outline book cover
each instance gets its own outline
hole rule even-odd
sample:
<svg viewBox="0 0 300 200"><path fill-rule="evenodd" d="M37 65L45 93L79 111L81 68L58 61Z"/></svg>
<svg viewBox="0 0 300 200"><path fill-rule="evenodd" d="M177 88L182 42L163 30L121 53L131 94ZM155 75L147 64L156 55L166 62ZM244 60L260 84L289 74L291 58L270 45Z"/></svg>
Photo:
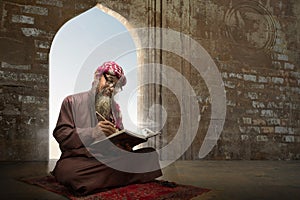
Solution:
<svg viewBox="0 0 300 200"><path fill-rule="evenodd" d="M141 131L141 133L137 133L130 131L126 129L121 130L105 138L106 139L98 140L94 141L91 145L92 146L99 145L103 145L100 143L105 143L105 141L109 140L115 144L125 145L126 143L133 147L134 146L138 145L138 144L146 142L149 139L147 138L153 137L159 134L161 132L154 132L146 128Z"/></svg>

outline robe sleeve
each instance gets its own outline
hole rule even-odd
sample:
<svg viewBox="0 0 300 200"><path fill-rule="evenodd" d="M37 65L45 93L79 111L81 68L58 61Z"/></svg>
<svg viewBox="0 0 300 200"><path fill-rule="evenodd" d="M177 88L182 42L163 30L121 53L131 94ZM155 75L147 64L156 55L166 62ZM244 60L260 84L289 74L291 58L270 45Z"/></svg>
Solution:
<svg viewBox="0 0 300 200"><path fill-rule="evenodd" d="M60 148L62 152L69 150L83 148L81 147L87 146L92 143L94 139L92 136L92 132L95 131L96 127L84 128L79 128L77 129L75 125L72 110L72 98L70 97L66 97L68 98L65 98L62 104L60 112L56 126L53 132L53 135L59 144Z"/></svg>

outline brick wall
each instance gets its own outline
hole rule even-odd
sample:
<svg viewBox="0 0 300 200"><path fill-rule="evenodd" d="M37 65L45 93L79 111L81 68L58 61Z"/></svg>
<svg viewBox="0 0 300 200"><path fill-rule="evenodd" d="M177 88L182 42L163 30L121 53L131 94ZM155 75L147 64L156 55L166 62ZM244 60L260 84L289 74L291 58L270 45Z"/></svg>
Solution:
<svg viewBox="0 0 300 200"><path fill-rule="evenodd" d="M48 160L49 146L48 126L49 120L48 113L48 77L49 73L48 56L52 40L59 28L68 20L89 8L95 4L95 2L83 1L79 2L54 0L32 0L26 1L18 0L0 1L0 17L1 21L0 28L0 96L1 100L0 107L0 124L1 128L0 133L0 160Z"/></svg>
<svg viewBox="0 0 300 200"><path fill-rule="evenodd" d="M278 1L263 1L259 3L251 1L212 1L203 3L204 8L196 7L193 0L191 4L194 9L190 23L196 25L190 29L198 30L196 27L202 26L198 32L192 31L212 56L221 71L227 95L227 116L223 132L217 146L209 157L227 159L299 159L300 151L299 137L300 132L299 115L299 60L299 38L294 37L299 34L299 27L296 22L299 18L299 2L288 1L284 2Z"/></svg>
<svg viewBox="0 0 300 200"><path fill-rule="evenodd" d="M168 1L118 0L114 1L70 0L2 0L0 4L0 81L0 126L0 160L48 160L48 55L54 35L65 22L90 8L99 2L124 16L135 27L157 26L176 30L187 34L200 43L210 54L221 73L226 88L227 110L226 121L220 138L217 144L206 158L211 159L300 159L300 106L299 35L300 2L295 1L263 0L258 3L251 1L212 0ZM146 62L153 61L172 66L187 78L196 92L201 112L201 119L197 137L182 159L196 159L210 120L211 104L208 90L203 80L191 65L179 57L167 52L148 52ZM169 114L167 124L164 128L165 139L170 141L178 127L180 116L177 100L171 92L156 85L145 94L150 100L149 105L154 102L164 104ZM160 99L154 94L158 91L163 92Z"/></svg>

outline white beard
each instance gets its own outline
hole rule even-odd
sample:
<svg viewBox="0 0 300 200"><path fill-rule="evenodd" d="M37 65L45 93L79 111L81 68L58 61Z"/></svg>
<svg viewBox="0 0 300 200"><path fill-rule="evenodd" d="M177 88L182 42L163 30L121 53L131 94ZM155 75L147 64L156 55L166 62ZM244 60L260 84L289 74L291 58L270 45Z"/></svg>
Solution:
<svg viewBox="0 0 300 200"><path fill-rule="evenodd" d="M97 93L95 99L95 107L96 111L100 113L102 115L107 119L109 120L110 119L111 111L111 104L112 106L111 98L108 96L103 95L100 91L100 93Z"/></svg>

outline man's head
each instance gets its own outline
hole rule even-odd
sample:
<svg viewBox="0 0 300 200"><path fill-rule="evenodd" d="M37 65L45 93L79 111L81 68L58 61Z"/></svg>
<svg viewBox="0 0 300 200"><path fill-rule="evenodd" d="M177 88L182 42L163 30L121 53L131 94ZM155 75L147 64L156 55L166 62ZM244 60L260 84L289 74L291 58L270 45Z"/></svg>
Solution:
<svg viewBox="0 0 300 200"><path fill-rule="evenodd" d="M103 95L110 96L110 97L115 94L121 91L123 86L126 84L126 77L125 77L123 69L116 63L112 61L109 61L102 64L102 65L98 67L95 73L95 78L99 80L99 84L97 86L97 92L103 92Z"/></svg>
<svg viewBox="0 0 300 200"><path fill-rule="evenodd" d="M111 112L111 103L112 105L111 99L114 95L122 90L122 88L126 83L126 78L125 78L123 69L116 63L112 61L111 61L103 63L100 67L98 67L95 73L95 79L96 79L100 80L96 88L95 106L96 110L97 111L107 118L109 118L109 116Z"/></svg>

